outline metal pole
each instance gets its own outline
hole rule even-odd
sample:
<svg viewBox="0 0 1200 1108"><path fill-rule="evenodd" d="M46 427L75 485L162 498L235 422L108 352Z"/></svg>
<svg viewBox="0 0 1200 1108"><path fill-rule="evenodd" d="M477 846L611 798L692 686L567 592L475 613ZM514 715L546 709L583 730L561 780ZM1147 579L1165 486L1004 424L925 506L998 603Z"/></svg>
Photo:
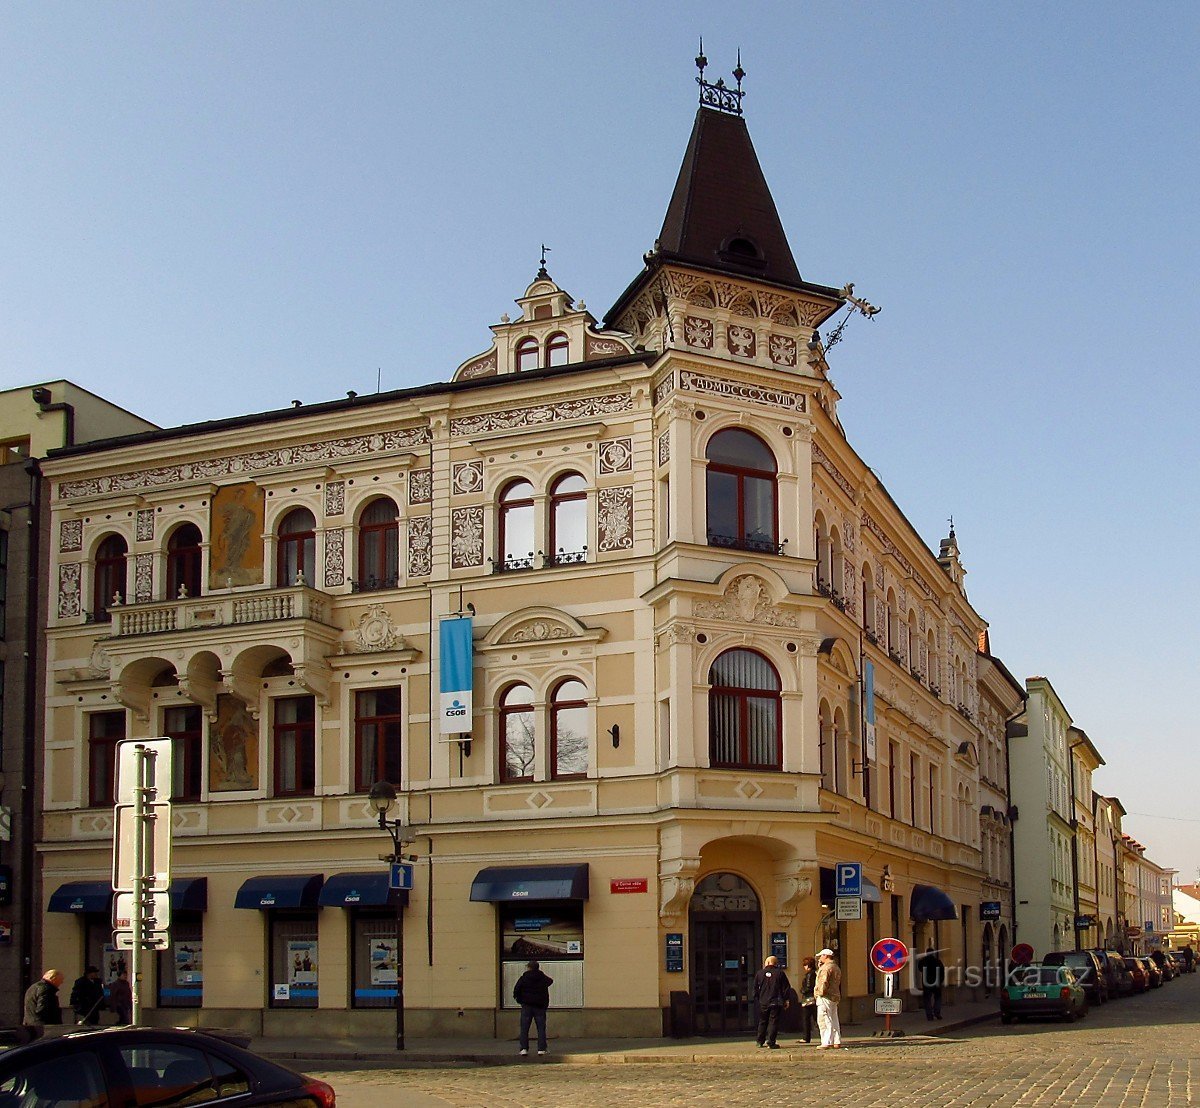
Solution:
<svg viewBox="0 0 1200 1108"><path fill-rule="evenodd" d="M404 1005L404 955L403 898L396 894L396 958L397 962L396 973L395 1018L396 1048L399 1052L405 1050Z"/></svg>
<svg viewBox="0 0 1200 1108"><path fill-rule="evenodd" d="M143 924L143 900L145 884L145 841L146 783L147 751L144 745L138 743L135 747L136 785L134 792L134 860L131 919L132 948L130 952L131 1021L134 1026L140 1024L141 1008L140 971Z"/></svg>

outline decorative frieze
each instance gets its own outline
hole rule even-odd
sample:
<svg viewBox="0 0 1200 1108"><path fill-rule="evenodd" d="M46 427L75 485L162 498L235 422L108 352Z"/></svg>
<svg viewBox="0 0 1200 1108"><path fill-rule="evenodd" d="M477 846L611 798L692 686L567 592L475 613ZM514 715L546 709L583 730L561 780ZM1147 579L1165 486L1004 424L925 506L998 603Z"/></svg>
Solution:
<svg viewBox="0 0 1200 1108"><path fill-rule="evenodd" d="M324 515L329 516L342 515L345 510L345 481L331 481L326 484L324 492Z"/></svg>
<svg viewBox="0 0 1200 1108"><path fill-rule="evenodd" d="M155 532L155 514L153 509L139 509L136 513L135 532L137 542L153 541Z"/></svg>
<svg viewBox="0 0 1200 1108"><path fill-rule="evenodd" d="M408 500L410 504L423 504L432 502L433 490L432 469L412 470L409 475L408 494Z"/></svg>
<svg viewBox="0 0 1200 1108"><path fill-rule="evenodd" d="M494 376L498 373L497 353L493 350L467 363L458 374L458 379L467 380Z"/></svg>
<svg viewBox="0 0 1200 1108"><path fill-rule="evenodd" d="M812 445L812 458L834 481L849 498L854 499L854 488L850 481L846 478L815 440Z"/></svg>
<svg viewBox="0 0 1200 1108"><path fill-rule="evenodd" d="M82 567L80 563L64 563L59 566L58 600L57 609L59 618L67 618L78 617L81 613L81 573Z"/></svg>
<svg viewBox="0 0 1200 1108"><path fill-rule="evenodd" d="M60 521L59 536L59 552L63 553L81 551L82 547L83 527L82 519L68 519Z"/></svg>
<svg viewBox="0 0 1200 1108"><path fill-rule="evenodd" d="M600 490L598 494L597 530L599 551L604 552L633 548L633 513L634 491L632 486L620 486Z"/></svg>
<svg viewBox="0 0 1200 1108"><path fill-rule="evenodd" d="M653 391L653 401L656 405L660 403L675 391L676 385L675 377L673 373L669 373L656 384Z"/></svg>
<svg viewBox="0 0 1200 1108"><path fill-rule="evenodd" d="M598 469L601 476L631 471L633 455L631 438L626 437L600 442L598 457Z"/></svg>
<svg viewBox="0 0 1200 1108"><path fill-rule="evenodd" d="M409 518L408 539L408 576L416 577L429 576L432 571L432 519L429 515Z"/></svg>
<svg viewBox="0 0 1200 1108"><path fill-rule="evenodd" d="M802 413L806 410L806 399L802 394L764 388L744 382L734 381L682 369L679 384L682 390L705 393Z"/></svg>
<svg viewBox="0 0 1200 1108"><path fill-rule="evenodd" d="M344 530L340 527L335 527L325 530L325 587L334 587L343 585L345 577L344 546Z"/></svg>
<svg viewBox="0 0 1200 1108"><path fill-rule="evenodd" d="M461 437L501 430L512 430L591 418L627 411L632 408L632 399L627 392L576 398L455 418L450 420L450 433L452 437Z"/></svg>
<svg viewBox="0 0 1200 1108"><path fill-rule="evenodd" d="M138 603L150 602L153 598L153 565L154 555L146 553L134 555L134 601Z"/></svg>
<svg viewBox="0 0 1200 1108"><path fill-rule="evenodd" d="M933 592L902 552L898 550L891 538L886 534L881 526L864 510L861 515L861 525L876 537L885 553L892 555L900 566L927 600L933 599ZM880 579L879 584L882 589L882 568L879 572Z"/></svg>
<svg viewBox="0 0 1200 1108"><path fill-rule="evenodd" d="M161 466L126 473L62 482L58 485L59 497L66 500L116 492L132 492L187 482L209 480L235 475L247 475L287 466L328 463L343 459L387 454L429 444L431 432L423 426L333 439Z"/></svg>
<svg viewBox="0 0 1200 1108"><path fill-rule="evenodd" d="M589 360L617 356L629 353L629 349L624 343L617 339L596 337L589 334L585 336L585 360Z"/></svg>
<svg viewBox="0 0 1200 1108"><path fill-rule="evenodd" d="M451 568L456 569L483 566L483 507L453 508L451 516Z"/></svg>
<svg viewBox="0 0 1200 1108"><path fill-rule="evenodd" d="M479 460L453 464L452 469L452 491L454 495L468 495L481 492L484 486L484 475L483 462Z"/></svg>

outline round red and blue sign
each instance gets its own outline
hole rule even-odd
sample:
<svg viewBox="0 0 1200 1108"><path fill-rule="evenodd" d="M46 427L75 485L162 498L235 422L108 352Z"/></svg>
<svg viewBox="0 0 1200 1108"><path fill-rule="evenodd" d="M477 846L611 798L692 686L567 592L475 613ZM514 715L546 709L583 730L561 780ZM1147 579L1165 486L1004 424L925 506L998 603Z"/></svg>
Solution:
<svg viewBox="0 0 1200 1108"><path fill-rule="evenodd" d="M894 973L900 971L908 961L909 953L907 946L900 939L888 937L878 940L870 950L870 960L876 969L885 973Z"/></svg>

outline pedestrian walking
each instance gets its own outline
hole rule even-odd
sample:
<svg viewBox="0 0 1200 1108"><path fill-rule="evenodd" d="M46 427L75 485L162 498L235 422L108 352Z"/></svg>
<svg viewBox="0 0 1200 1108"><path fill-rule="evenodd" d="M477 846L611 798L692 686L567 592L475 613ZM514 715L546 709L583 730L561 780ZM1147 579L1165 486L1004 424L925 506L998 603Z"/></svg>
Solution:
<svg viewBox="0 0 1200 1108"><path fill-rule="evenodd" d="M32 984L24 994L23 1026L36 1033L31 1037L40 1037L45 1026L62 1024L62 1013L58 995L59 989L65 980L63 975L58 969L46 969L40 979Z"/></svg>
<svg viewBox="0 0 1200 1108"><path fill-rule="evenodd" d="M916 967L921 987L925 1014L929 1021L942 1019L941 1005L946 969L936 950L930 945L925 954L918 957Z"/></svg>
<svg viewBox="0 0 1200 1108"><path fill-rule="evenodd" d="M817 1011L817 1022L821 1039L820 1049L842 1049L838 1005L840 1001L842 976L831 949L825 948L817 953L818 966L814 988Z"/></svg>
<svg viewBox="0 0 1200 1108"><path fill-rule="evenodd" d="M99 1023L99 1014L104 1005L104 985L100 982L98 968L88 964L83 975L75 981L69 999L69 1003L76 1015L78 1024L95 1025Z"/></svg>
<svg viewBox="0 0 1200 1108"><path fill-rule="evenodd" d="M526 1056L529 1050L529 1032L531 1022L536 1024L538 1056L547 1054L546 1018L549 1001L549 989L554 980L541 971L538 961L532 960L527 963L527 969L514 985L513 998L521 1005L519 1039L519 1055Z"/></svg>
<svg viewBox="0 0 1200 1108"><path fill-rule="evenodd" d="M799 991L801 1010L801 1028L804 1043L811 1043L813 1026L816 1018L816 1006L815 987L817 971L816 962L813 957L805 957L802 961L803 971Z"/></svg>
<svg viewBox="0 0 1200 1108"><path fill-rule="evenodd" d="M754 997L759 1007L759 1019L756 1038L757 1046L778 1049L777 1034L779 1017L789 1004L791 985L784 970L778 966L778 958L772 955L766 958L763 966L756 975L754 983Z"/></svg>
<svg viewBox="0 0 1200 1108"><path fill-rule="evenodd" d="M115 979L109 983L107 1003L115 1014L115 1024L122 1026L132 1023L132 991L128 976L127 970L121 969Z"/></svg>

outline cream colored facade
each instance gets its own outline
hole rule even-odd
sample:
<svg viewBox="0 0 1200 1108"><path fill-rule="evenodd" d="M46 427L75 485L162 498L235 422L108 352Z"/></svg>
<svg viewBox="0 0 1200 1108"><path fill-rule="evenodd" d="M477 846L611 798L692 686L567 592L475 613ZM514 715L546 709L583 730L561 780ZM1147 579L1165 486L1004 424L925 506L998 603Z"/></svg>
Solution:
<svg viewBox="0 0 1200 1108"><path fill-rule="evenodd" d="M1093 771L1106 763L1082 729L1073 726L1068 734L1072 778L1071 797L1073 807L1074 839L1072 847L1076 894L1075 910L1077 947L1099 947L1103 933L1100 912L1100 899L1095 820L1092 803L1094 792L1092 785Z"/></svg>
<svg viewBox="0 0 1200 1108"><path fill-rule="evenodd" d="M1097 887L1097 923L1101 941L1096 944L1109 949L1116 949L1115 945L1123 932L1124 913L1121 832L1121 820L1125 812L1118 799L1093 793L1094 856Z"/></svg>
<svg viewBox="0 0 1200 1108"><path fill-rule="evenodd" d="M103 780L110 737L160 735L176 717L200 720L192 795L174 806L176 879L206 879L206 904L157 969L158 1003L189 1002L156 1018L289 1031L387 1029L388 978L362 959L367 947L387 955L390 906L312 901L341 875L371 875L386 844L365 798L366 785L394 764L400 817L415 832L416 878L404 912L404 995L412 1033L513 1035L512 979L533 952L555 978L556 1033L659 1035L674 993L685 992L696 1029L743 1033L748 1025L747 979L766 952L798 959L827 944L840 950L849 1018L867 1011L871 941L894 933L962 968L1000 935L981 926L980 902L1005 898L1004 834L989 826L986 867L980 805L1007 813L997 748L1016 694L997 683L980 694L982 620L969 603L953 533L935 558L843 434L817 327L843 305L836 289L760 279L754 243L735 239L709 268L683 253L654 255L602 327L542 270L485 351L462 362L450 383L231 420L63 455L45 466L52 485L51 576L58 592L49 625L42 890L45 957L70 967L103 947L105 918L73 910L63 885L107 881L113 826ZM443 739L436 725L440 621L473 612L474 708L469 734ZM834 919L833 866L856 860L869 881L862 920ZM111 537L124 547L125 591L114 602L94 585ZM185 524L198 531L199 590L173 587L188 563L171 542ZM876 756L864 756L861 674L874 667ZM553 878L549 867L570 867L575 879L522 900L523 882ZM692 140L703 162L703 127L735 126L702 108ZM201 990L175 964L202 951ZM373 734L395 743L374 762L362 754ZM362 705L399 702L386 727ZM721 530L735 503L737 530Z"/></svg>

